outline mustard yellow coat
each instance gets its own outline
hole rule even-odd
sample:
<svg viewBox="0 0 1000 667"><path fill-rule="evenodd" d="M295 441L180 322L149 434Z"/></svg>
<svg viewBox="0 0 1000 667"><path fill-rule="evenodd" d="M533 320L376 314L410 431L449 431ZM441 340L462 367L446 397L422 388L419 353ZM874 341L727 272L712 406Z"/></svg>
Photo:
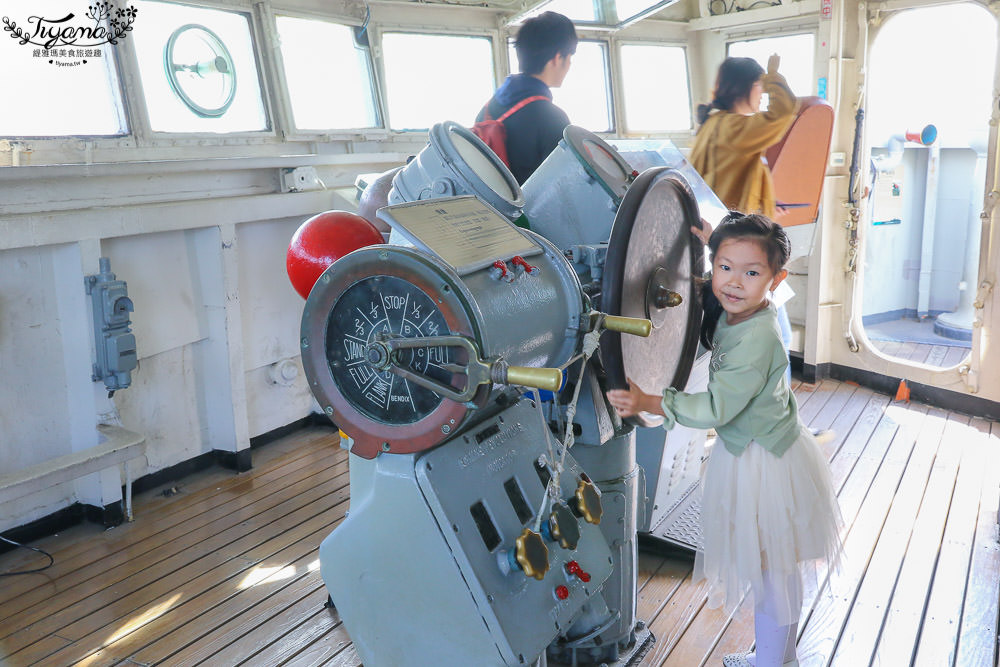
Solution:
<svg viewBox="0 0 1000 667"><path fill-rule="evenodd" d="M761 80L765 91L769 96L768 110L750 115L745 115L719 110L713 112L698 131L689 158L690 162L727 207L745 213L762 213L774 219L776 212L774 190L770 171L762 159L764 151L782 138L796 116L798 101L791 91L782 75L775 73L764 73ZM714 225L719 221L708 221Z"/></svg>

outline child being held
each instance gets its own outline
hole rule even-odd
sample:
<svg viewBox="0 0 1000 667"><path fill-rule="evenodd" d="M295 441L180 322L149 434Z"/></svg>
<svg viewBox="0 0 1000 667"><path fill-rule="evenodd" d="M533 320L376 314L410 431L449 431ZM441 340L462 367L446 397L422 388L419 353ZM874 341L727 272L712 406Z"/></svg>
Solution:
<svg viewBox="0 0 1000 667"><path fill-rule="evenodd" d="M800 422L796 401L786 378L788 361L769 294L785 278L790 246L783 228L764 215L731 213L711 235L712 277L703 290L704 314L701 332L702 343L712 350L708 388L705 392L690 394L669 388L661 395L646 394L630 381L628 390L610 390L607 398L621 417L643 412L664 415L666 429L677 423L696 428L714 428L719 436L706 467L701 515L704 549L696 554L695 577L709 580L709 606L734 609L749 588L755 607L755 653L732 654L723 659L725 667L797 667L795 640L803 598L799 562L820 558L834 559L839 552L841 518L826 458L811 432Z"/></svg>

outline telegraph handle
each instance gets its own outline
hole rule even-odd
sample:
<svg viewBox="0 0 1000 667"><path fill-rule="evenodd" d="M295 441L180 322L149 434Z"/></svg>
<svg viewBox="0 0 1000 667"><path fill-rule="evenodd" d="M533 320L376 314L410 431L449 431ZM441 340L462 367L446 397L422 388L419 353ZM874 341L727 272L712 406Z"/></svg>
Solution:
<svg viewBox="0 0 1000 667"><path fill-rule="evenodd" d="M558 393L563 381L563 375L561 370L557 368L506 366L504 376L499 382L503 384L512 384L542 389Z"/></svg>
<svg viewBox="0 0 1000 667"><path fill-rule="evenodd" d="M603 319L603 327L607 330L630 334L641 337L648 337L652 329L652 322L648 319L619 316L605 315Z"/></svg>

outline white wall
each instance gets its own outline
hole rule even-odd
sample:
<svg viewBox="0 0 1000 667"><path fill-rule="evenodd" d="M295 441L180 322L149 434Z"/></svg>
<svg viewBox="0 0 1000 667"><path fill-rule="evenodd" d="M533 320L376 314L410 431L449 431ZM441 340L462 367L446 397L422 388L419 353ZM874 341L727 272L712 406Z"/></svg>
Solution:
<svg viewBox="0 0 1000 667"><path fill-rule="evenodd" d="M903 310L916 312L918 305L918 286L921 258L928 150L923 148L906 148L902 162L902 215L900 224L874 226L867 220L862 314L866 316ZM966 257L969 215L978 217L982 194L982 183L975 180L976 154L970 148L941 148L939 165L929 307L931 313L952 311L957 307L959 296L958 285L961 280ZM878 220L884 218L876 207L873 219Z"/></svg>
<svg viewBox="0 0 1000 667"><path fill-rule="evenodd" d="M213 160L191 158L184 166L166 162L136 166L94 165L0 169L0 372L6 381L0 388L0 472L13 471L97 444L96 423L113 419L146 437L148 465L140 465L136 475L154 472L213 450L237 452L248 448L249 439L309 415L316 406L301 370L298 342L303 301L291 286L284 268L288 243L296 228L311 215L330 209L354 210L350 187L357 173L379 172L402 161L399 153L301 158L316 167L330 190L280 194L277 173L290 159L262 157L236 160L213 172ZM102 383L90 380L94 348L89 297L85 294L84 275L97 273L100 256L108 257L117 279L125 280L135 308L132 319L139 360L130 386L109 399ZM98 474L0 506L0 531L26 524L78 501L103 506L121 499L116 474ZM276 383L268 372L272 364L288 360L301 372L290 381Z"/></svg>

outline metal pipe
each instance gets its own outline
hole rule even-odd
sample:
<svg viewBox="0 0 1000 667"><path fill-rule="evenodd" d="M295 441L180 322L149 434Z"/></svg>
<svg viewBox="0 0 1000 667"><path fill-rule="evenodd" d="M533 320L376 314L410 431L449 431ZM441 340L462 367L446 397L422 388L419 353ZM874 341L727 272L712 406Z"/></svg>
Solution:
<svg viewBox="0 0 1000 667"><path fill-rule="evenodd" d="M939 176L940 148L937 141L929 146L926 173L926 185L925 189L920 268L918 280L918 294L917 313L919 319L925 319L929 314L929 299L935 240L937 192Z"/></svg>

